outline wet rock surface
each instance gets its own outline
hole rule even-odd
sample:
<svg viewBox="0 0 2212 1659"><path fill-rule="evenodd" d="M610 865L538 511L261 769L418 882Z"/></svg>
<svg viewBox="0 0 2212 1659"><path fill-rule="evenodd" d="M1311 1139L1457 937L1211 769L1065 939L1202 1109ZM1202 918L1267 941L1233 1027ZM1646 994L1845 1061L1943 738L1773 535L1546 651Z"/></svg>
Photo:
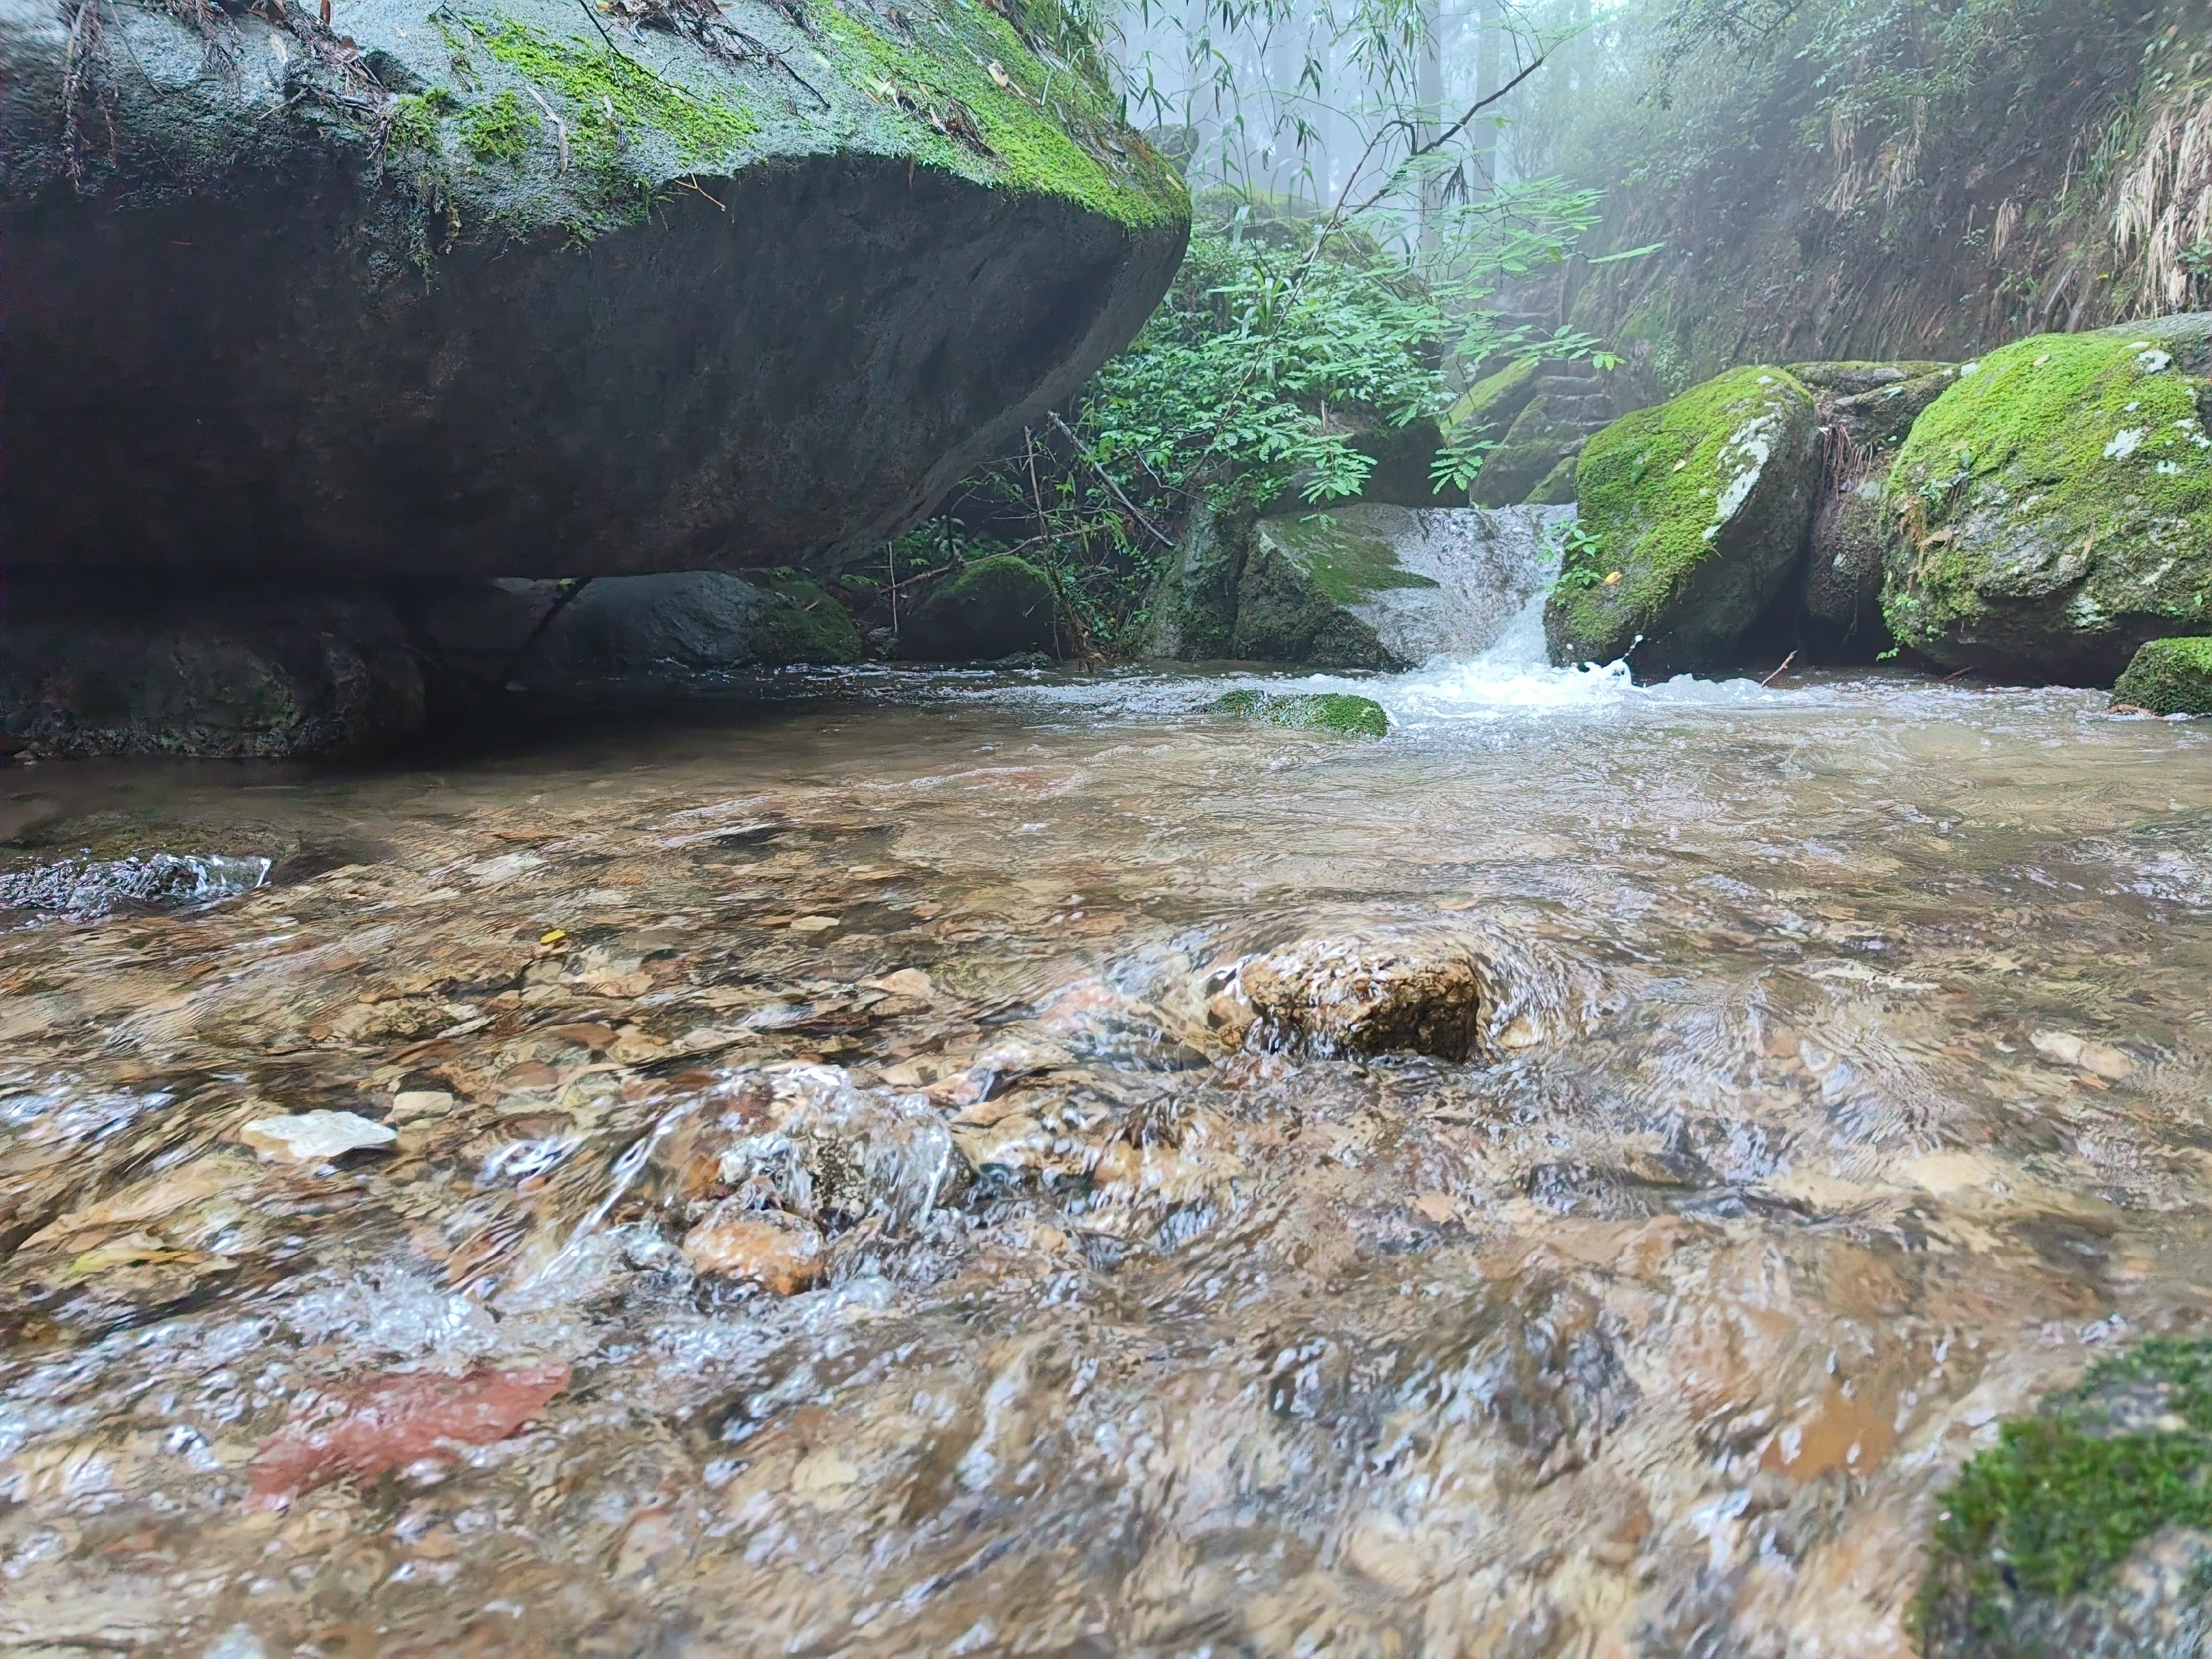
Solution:
<svg viewBox="0 0 2212 1659"><path fill-rule="evenodd" d="M1464 1061L1484 1048L1485 1027L1498 997L1486 962L1469 943L1451 937L1322 939L1302 941L1243 965L1240 988L1252 1006L1255 1024L1248 1039L1268 1048L1297 1047L1322 1054L1408 1052Z"/></svg>
<svg viewBox="0 0 2212 1659"><path fill-rule="evenodd" d="M1555 664L1626 660L1640 678L1727 666L1744 635L1796 570L1815 492L1820 427L1814 396L1784 368L1751 367L1729 372L1662 405L1628 416L1593 437L1582 451L1577 477L1577 525L1546 610L1546 634Z"/></svg>
<svg viewBox="0 0 2212 1659"><path fill-rule="evenodd" d="M257 591L163 592L33 586L18 575L0 618L0 734L34 751L67 756L171 754L247 758L362 755L387 750L419 735L425 717L426 690L421 659L394 609L371 593L274 596Z"/></svg>
<svg viewBox="0 0 2212 1659"><path fill-rule="evenodd" d="M1441 656L1471 656L1496 642L1520 609L1549 581L1556 556L1547 540L1572 514L1565 508L1419 507L1357 503L1261 518L1195 514L1151 602L1151 620L1139 654L1155 659L1262 661L1354 669L1401 669Z"/></svg>
<svg viewBox="0 0 2212 1659"><path fill-rule="evenodd" d="M2212 1235L2203 1179L2212 863L2201 725L2106 718L2100 696L1856 682L1739 705L1623 693L1597 717L1439 720L1399 684L1391 741L1350 745L1220 718L1181 679L936 688L886 673L842 696L682 730L637 728L373 777L46 767L12 775L1 809L60 838L9 860L186 851L277 856L269 880L216 902L0 911L0 1633L22 1648L295 1650L648 1650L682 1620L734 1650L1455 1650L1905 1651L1928 1537L1958 1472L2104 1356L2202 1328ZM1480 1053L1332 1054L1252 1036L1267 963L1305 941L1476 948ZM2182 1630L2195 1547L2185 1527L2141 1537L2083 1595L2110 1609L2137 1594ZM316 1164L263 1157L237 1138L247 1124L325 1111L386 1127L392 1142ZM2099 1395L2116 1425L2157 1434L2169 1401ZM1456 967L1433 975L1432 1030L1467 1006Z"/></svg>

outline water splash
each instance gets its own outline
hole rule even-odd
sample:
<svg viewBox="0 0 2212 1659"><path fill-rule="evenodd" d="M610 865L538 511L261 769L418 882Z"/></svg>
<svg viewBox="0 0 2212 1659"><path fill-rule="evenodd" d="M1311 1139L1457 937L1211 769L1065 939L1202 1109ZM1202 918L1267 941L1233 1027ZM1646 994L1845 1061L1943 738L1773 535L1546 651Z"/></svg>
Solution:
<svg viewBox="0 0 2212 1659"><path fill-rule="evenodd" d="M74 859L0 873L0 908L55 912L82 918L96 917L129 902L186 908L217 902L265 885L273 864L270 858L158 853L111 860Z"/></svg>

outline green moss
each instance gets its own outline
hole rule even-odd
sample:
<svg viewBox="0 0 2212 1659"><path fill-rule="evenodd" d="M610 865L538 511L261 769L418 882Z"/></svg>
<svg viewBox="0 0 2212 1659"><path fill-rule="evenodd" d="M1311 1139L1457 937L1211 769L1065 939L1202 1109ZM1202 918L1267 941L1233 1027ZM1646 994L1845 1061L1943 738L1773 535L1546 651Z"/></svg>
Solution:
<svg viewBox="0 0 2212 1659"><path fill-rule="evenodd" d="M1003 554L977 560L934 590L906 622L902 641L908 656L922 660L993 660L1027 652L1054 653L1059 604L1049 576L1018 556Z"/></svg>
<svg viewBox="0 0 2212 1659"><path fill-rule="evenodd" d="M1221 712L1291 729L1376 738L1386 737L1389 728L1388 714L1380 704L1370 699L1343 693L1275 695L1245 690L1225 694L1213 707Z"/></svg>
<svg viewBox="0 0 2212 1659"><path fill-rule="evenodd" d="M1793 557L1802 524L1770 526L1742 520L1747 503L1770 467L1795 467L1800 428L1810 418L1811 394L1779 368L1748 367L1721 375L1665 404L1633 413L1590 437L1581 452L1574 481L1582 531L1569 541L1546 623L1556 652L1570 643L1576 657L1610 659L1662 623L1689 591L1693 577L1720 551L1723 535L1761 538L1760 558L1775 551L1762 543L1777 536L1794 538L1781 557Z"/></svg>
<svg viewBox="0 0 2212 1659"><path fill-rule="evenodd" d="M2114 701L2163 715L2212 714L2212 636L2159 639L2142 645L2114 686Z"/></svg>
<svg viewBox="0 0 2212 1659"><path fill-rule="evenodd" d="M728 159L744 140L761 131L757 120L717 100L690 92L624 53L580 38L557 40L511 19L492 32L473 22L471 26L493 58L539 86L558 91L580 112L573 131L586 147L613 148L623 127L649 128L670 138L684 163Z"/></svg>
<svg viewBox="0 0 2212 1659"><path fill-rule="evenodd" d="M2039 1417L2002 1425L1997 1446L1972 1458L1948 1492L1931 1540L1929 1571L1916 1607L1916 1621L1929 1650L2001 1637L2032 1601L2058 1600L2096 1589L2136 1544L2166 1525L2212 1528L2212 1341L2157 1339L2094 1368L2080 1387L2049 1403Z"/></svg>
<svg viewBox="0 0 2212 1659"><path fill-rule="evenodd" d="M1133 228L1150 228L1189 216L1189 197L1172 167L1140 139L1120 128L1119 114L1090 78L1066 69L1048 70L1006 20L981 6L948 5L937 18L917 18L921 28L940 21L953 37L950 41L908 45L848 15L833 1L812 11L853 82L878 103L902 113L916 158L964 176L1000 179L1015 188L1060 196Z"/></svg>
<svg viewBox="0 0 2212 1659"><path fill-rule="evenodd" d="M385 130L384 142L390 149L436 152L441 148L440 123L442 117L455 113L463 107L459 100L445 88L433 87L423 94L402 95L393 100Z"/></svg>
<svg viewBox="0 0 2212 1659"><path fill-rule="evenodd" d="M469 110L459 121L462 143L472 155L483 161L518 162L526 154L540 125L539 117L524 110L513 91L505 91L491 100Z"/></svg>
<svg viewBox="0 0 2212 1659"><path fill-rule="evenodd" d="M1261 531L1290 555L1322 595L1335 605L1356 605L1386 589L1433 589L1439 585L1431 578L1402 568L1394 544L1383 536L1358 532L1328 514L1312 514L1296 520L1267 520Z"/></svg>
<svg viewBox="0 0 2212 1659"><path fill-rule="evenodd" d="M1900 533L1890 562L1884 612L1899 639L1942 660L2003 657L2036 664L2086 651L2128 617L2191 623L2212 621L2212 440L2205 434L2197 402L2207 386L2177 371L2167 352L2148 339L2117 330L2092 334L2034 337L1992 353L1960 377L1918 416L1901 448L1884 497Z"/></svg>
<svg viewBox="0 0 2212 1659"><path fill-rule="evenodd" d="M864 653L861 635L848 610L829 590L811 580L778 573L763 584L772 601L762 610L761 625L764 637L763 657L785 663L843 664L859 661Z"/></svg>
<svg viewBox="0 0 2212 1659"><path fill-rule="evenodd" d="M1441 424L1447 438L1480 434L1486 428L1492 438L1500 438L1534 393L1540 372L1539 362L1530 359L1515 362L1477 382L1455 401Z"/></svg>

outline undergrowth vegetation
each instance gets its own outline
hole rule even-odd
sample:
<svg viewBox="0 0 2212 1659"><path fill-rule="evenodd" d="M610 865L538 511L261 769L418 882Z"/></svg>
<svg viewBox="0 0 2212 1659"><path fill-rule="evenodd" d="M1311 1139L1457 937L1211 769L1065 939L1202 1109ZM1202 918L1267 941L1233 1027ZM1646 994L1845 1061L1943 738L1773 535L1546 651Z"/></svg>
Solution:
<svg viewBox="0 0 2212 1659"><path fill-rule="evenodd" d="M1218 507L1304 504L1319 509L1359 496L1376 464L1377 438L1407 432L1431 451L1437 502L1461 504L1491 442L1451 443L1438 427L1468 365L1523 357L1605 357L1596 339L1569 330L1541 334L1502 319L1493 297L1501 283L1560 261L1597 217L1598 194L1546 181L1501 193L1449 214L1444 255L1419 260L1389 240L1389 222L1370 215L1358 227L1296 204L1215 191L1201 201L1188 255L1170 292L1131 348L1107 363L1066 407L1030 430L1021 448L964 483L938 515L885 553L884 573L900 599L966 561L1013 551L1046 568L1067 605L1066 629L1086 653L1108 652L1144 623L1143 601L1187 512L1201 500Z"/></svg>

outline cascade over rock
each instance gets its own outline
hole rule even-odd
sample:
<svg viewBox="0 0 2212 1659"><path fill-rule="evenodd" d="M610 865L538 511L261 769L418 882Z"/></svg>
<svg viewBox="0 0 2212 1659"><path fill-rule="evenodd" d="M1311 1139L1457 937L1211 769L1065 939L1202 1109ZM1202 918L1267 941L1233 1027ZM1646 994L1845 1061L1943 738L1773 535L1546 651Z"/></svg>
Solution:
<svg viewBox="0 0 2212 1659"><path fill-rule="evenodd" d="M2031 336L1970 364L1914 423L1889 477L1883 502L1893 529L1887 562L1884 611L1898 639L1940 664L2051 678L2109 681L2147 639L2204 633L2212 623L2212 441L2203 417L2212 401L2212 313L2187 313L2082 334Z"/></svg>
<svg viewBox="0 0 2212 1659"><path fill-rule="evenodd" d="M1497 641L1516 614L1547 582L1553 559L1547 538L1570 514L1566 507L1420 508L1364 502L1304 512L1293 508L1261 517L1199 508L1153 594L1141 656L1183 660L1236 659L1344 669L1402 670L1436 657L1472 657Z"/></svg>
<svg viewBox="0 0 2212 1659"><path fill-rule="evenodd" d="M578 5L574 0L472 0L429 9L396 0L340 0L337 34L289 0L249 12L100 0L0 3L0 339L9 380L0 436L10 459L2 496L9 559L337 583L389 576L575 576L820 562L904 527L959 477L1133 337L1176 270L1188 227L1188 197L1171 167L1127 127L1082 49L972 0Z"/></svg>

